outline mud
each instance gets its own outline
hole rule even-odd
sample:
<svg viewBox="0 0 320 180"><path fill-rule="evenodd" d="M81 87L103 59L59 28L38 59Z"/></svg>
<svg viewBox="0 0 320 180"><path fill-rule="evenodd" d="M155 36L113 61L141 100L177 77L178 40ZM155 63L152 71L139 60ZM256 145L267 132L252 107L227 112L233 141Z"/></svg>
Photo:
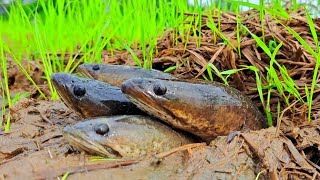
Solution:
<svg viewBox="0 0 320 180"><path fill-rule="evenodd" d="M68 152L69 147L62 138L61 130L64 126L78 121L79 117L71 112L62 102L38 101L31 99L23 99L15 106L11 108L13 122L12 123L10 133L4 133L1 129L0 148L0 179L15 178L29 177L33 176L32 172L44 168L50 168L50 166L55 166L59 167L63 165L68 165L69 161L73 162L71 157L67 157L64 163L64 154Z"/></svg>
<svg viewBox="0 0 320 180"><path fill-rule="evenodd" d="M179 147L171 151L154 155L150 155L137 159L133 159L106 161L92 161L88 155L77 152L70 147L62 137L61 131L64 126L73 124L81 120L78 116L69 110L61 101L38 101L31 99L25 99L11 108L13 120L10 133L0 133L0 179L48 179L60 177L69 172L68 179L86 179L90 178L101 179L213 179L230 179L235 178L254 179L260 173L259 179L268 179L272 177L308 179L319 178L320 166L319 160L320 138L320 119L314 121L310 124L304 123L298 126L284 118L280 131L273 127L262 130L243 133L239 134L231 143L227 143L227 137L221 136L214 140L208 145L204 143L192 144Z"/></svg>

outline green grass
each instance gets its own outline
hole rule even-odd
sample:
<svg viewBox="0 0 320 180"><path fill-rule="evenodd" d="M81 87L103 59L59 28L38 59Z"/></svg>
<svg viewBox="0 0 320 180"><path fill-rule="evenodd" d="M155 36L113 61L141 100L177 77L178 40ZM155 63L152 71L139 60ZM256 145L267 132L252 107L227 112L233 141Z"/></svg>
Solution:
<svg viewBox="0 0 320 180"><path fill-rule="evenodd" d="M215 24L211 16L209 16L209 23L207 25L210 29L218 35L225 43L226 44L233 48L236 52L237 50L237 48L233 46L233 45L224 34L221 33Z"/></svg>
<svg viewBox="0 0 320 180"><path fill-rule="evenodd" d="M12 105L10 95L8 80L7 66L7 62L4 51L4 48L2 44L0 44L0 58L2 63L1 64L2 74L3 78L3 82L1 82L2 95L3 100L2 103L2 113L6 112L5 111L5 103L4 98L7 97L8 106L10 107ZM5 131L9 131L10 127L10 122L11 118L10 113L9 111L7 118L8 116L7 121L5 125ZM2 120L0 125L1 126L2 124ZM2 119L3 115L1 118Z"/></svg>
<svg viewBox="0 0 320 180"><path fill-rule="evenodd" d="M115 0L105 2L100 0L77 0L73 1L59 0L48 0L47 2L41 1L32 8L37 9L41 9L37 12L28 10L18 2L16 5L10 7L9 13L7 17L0 16L0 33L2 37L0 43L1 67L4 80L2 84L3 93L8 97L8 104L10 108L13 105L10 99L7 72L7 58L4 56L10 56L13 61L17 64L23 73L39 92L43 99L57 99L58 95L52 85L50 77L53 72L72 72L77 67L73 64L101 62L101 53L107 49L116 49L129 51L138 65L151 69L152 67L152 56L156 51L156 37L164 33L164 29L178 27L183 20L183 15L176 12L199 12L202 8L195 8L187 6L186 2L178 1L169 3L163 0L123 1L121 3ZM41 60L40 66L45 75L43 78L47 81L48 86L51 92L51 97L46 97L31 77L29 69L22 65L23 60L27 65L33 58ZM132 49L132 47L143 51L143 59L139 60ZM10 120L10 115L5 126L5 131L9 130ZM69 53L75 53L66 62L64 59ZM83 53L82 57L78 53Z"/></svg>
<svg viewBox="0 0 320 180"><path fill-rule="evenodd" d="M11 58L19 67L23 73L39 92L42 98L58 99L58 95L52 85L50 77L53 72L73 72L79 63L101 63L101 55L103 51L123 50L128 51L138 66L150 69L152 68L152 56L158 52L156 47L157 41L156 37L163 35L166 29L176 29L176 34L172 39L174 43L178 42L177 36L183 33L182 40L186 49L190 33L197 34L197 47L201 45L202 34L197 32L201 31L202 24L201 17L205 14L209 14L208 26L212 31L214 43L222 43L217 41L217 36L223 40L222 44L229 46L241 57L241 35L248 32L255 40L257 44L270 58L270 63L267 69L267 78L268 86L264 87L260 73L257 68L250 66L221 72L212 64L207 64L207 71L210 80L214 80L212 72L226 84L229 76L241 70L249 69L255 73L258 93L268 118L268 124L272 124L270 108L270 100L272 92L278 92L286 103L290 104L288 98L292 95L302 102L297 86L289 75L285 67L279 64L276 59L276 55L283 43L274 41L265 42L264 29L262 29L262 36L258 37L242 24L242 20L239 16L239 9L241 5L259 10L260 22L263 28L265 13L267 13L276 19L290 19L289 15L281 5L282 1L277 0L271 1L272 7L270 8L263 6L263 1L258 5L247 2L229 0L222 6L222 0L218 0L217 4L212 5L217 11L205 11L200 7L192 7L187 5L186 1L174 0L169 1L163 0L120 1L116 0L105 1L99 0L76 0L72 1L62 0L48 0L47 2L41 1L36 5L27 8L18 3L11 7L8 17L0 17L0 32L1 36L0 49L1 66L3 79L1 83L1 93L3 97L8 97L8 104L10 108L13 103L10 96L7 73L7 56ZM307 91L308 117L310 121L313 95L316 84L316 79L320 63L320 55L319 48L314 50L291 28L283 25L300 43L305 49L317 59L311 88ZM236 35L237 46L231 43L228 37L221 32L220 16L222 11L234 10L236 17ZM52 96L47 98L30 76L30 70L28 62L33 59L41 60L39 65L45 74L43 78L47 81ZM314 41L318 43L318 36L310 15L307 14L308 22ZM185 18L182 12L191 12L199 14ZM142 59L135 54L135 50L142 50ZM10 115L4 128L9 131L10 123ZM214 22L210 15L218 16L218 23ZM299 4L294 1L293 10L300 8ZM167 72L174 70L176 66L168 67ZM23 67L23 62L27 62L27 67ZM189 19L189 23L182 23ZM267 91L267 96L262 95ZM39 9L38 13L33 9ZM65 56L69 58L65 62ZM17 96L16 101L21 96Z"/></svg>
<svg viewBox="0 0 320 180"><path fill-rule="evenodd" d="M70 173L68 172L66 172L61 178L61 180L66 180Z"/></svg>
<svg viewBox="0 0 320 180"><path fill-rule="evenodd" d="M308 111L308 120L310 123L311 118L312 100L314 91L316 84L320 62L320 50L318 38L317 32L316 32L314 24L312 19L307 10L306 16L307 15L309 27L313 37L315 43L317 48L315 53L317 53L317 56L315 57L316 61L316 64L314 70L311 87L310 92L308 91L305 92L309 94L307 97Z"/></svg>
<svg viewBox="0 0 320 180"><path fill-rule="evenodd" d="M236 24L237 22L236 29L237 45L238 46L237 49L239 57L240 60L241 58L241 51L240 46L241 42L240 35L240 28L239 28L241 23L241 19L239 17L239 11L237 7L236 12Z"/></svg>
<svg viewBox="0 0 320 180"><path fill-rule="evenodd" d="M278 51L281 47L282 46L282 42L279 44L274 48L266 45L261 39L251 32L244 26L242 27L247 30L254 39L259 47L261 47L266 54L270 57L270 63L269 67L266 67L267 71L267 79L269 83L269 86L267 99L267 103L264 107L266 112L268 123L270 125L273 123L272 118L270 110L270 102L271 92L273 91L272 87L276 87L277 91L282 97L285 102L286 102L287 106L289 106L289 100L288 100L290 95L294 95L297 99L303 102L299 92L298 91L298 87L290 76L285 67L280 65L276 60L276 55ZM276 67L278 70L279 68L280 73L276 72ZM269 49L269 47L271 48L273 49ZM274 65L276 65L275 69ZM289 95L286 94L289 93Z"/></svg>
<svg viewBox="0 0 320 180"><path fill-rule="evenodd" d="M89 156L89 160L90 162L103 161L117 161L122 159L116 158L109 158L98 156Z"/></svg>
<svg viewBox="0 0 320 180"><path fill-rule="evenodd" d="M307 14L308 24L315 43L316 45L316 50L313 50L311 46L296 32L291 28L283 24L279 21L277 21L289 31L299 42L303 47L305 49L316 59L316 64L314 70L311 87L309 91L307 87L305 87L305 90L307 95L308 115L308 122L312 121L311 120L311 115L313 96L314 90L317 82L316 81L317 79L320 62L320 56L318 36L316 32L315 27L310 15L309 14L307 10Z"/></svg>
<svg viewBox="0 0 320 180"><path fill-rule="evenodd" d="M1 114L0 121L0 129L2 126L3 122L3 118L5 114L6 109L5 107L6 103L5 98L5 87L4 83L5 81L1 78L0 77L1 82L0 80L0 90L2 99L1 104L1 112L0 116ZM1 68L3 66L1 65L0 65Z"/></svg>

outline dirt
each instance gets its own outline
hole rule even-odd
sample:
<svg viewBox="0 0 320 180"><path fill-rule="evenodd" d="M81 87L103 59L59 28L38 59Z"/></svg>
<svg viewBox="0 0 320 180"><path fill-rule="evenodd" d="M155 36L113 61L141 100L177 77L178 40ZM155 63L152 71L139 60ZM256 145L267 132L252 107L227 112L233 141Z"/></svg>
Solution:
<svg viewBox="0 0 320 180"><path fill-rule="evenodd" d="M115 161L104 161L92 162L86 154L75 152L62 137L61 130L64 126L72 124L82 120L62 103L58 101L38 101L31 99L23 99L20 103L13 107L14 111L12 115L15 120L12 124L10 133L1 133L0 150L0 179L49 179L62 176L69 171L68 179L86 179L90 178L101 179L113 179L210 179L216 178L227 179L238 177L249 179L254 179L260 171L260 179L268 179L272 176L279 176L285 179L295 178L304 179L320 178L319 174L320 156L319 152L320 142L320 120L313 121L310 125L306 123L296 126L291 122L285 119L280 131L275 127L262 130L243 133L235 137L231 142L227 144L227 137L222 136L217 138L208 145L204 143L193 144L180 147L172 151L135 159L130 159Z"/></svg>
<svg viewBox="0 0 320 180"><path fill-rule="evenodd" d="M69 173L68 179L167 179L237 179L241 177L245 179L254 179L259 175L259 179L320 179L320 119L319 108L320 102L317 96L320 90L316 86L313 104L311 124L306 122L307 111L306 104L299 101L291 95L289 99L290 107L283 100L283 95L272 91L271 96L271 109L274 119L274 126L264 130L242 133L238 135L228 144L227 137L219 137L208 144L193 144L180 147L169 152L139 158L113 161L91 161L89 155L78 152L68 145L62 136L61 130L64 126L73 124L82 120L60 101L53 101L43 100L15 63L9 61L8 70L10 90L13 97L18 92L31 92L30 96L21 100L10 108L12 124L9 134L0 129L0 179L55 179ZM205 70L207 64L212 63L221 71L233 68L241 68L241 65L252 65L258 68L264 85L268 85L266 79L266 67L269 67L270 58L258 47L250 35L246 34L241 34L242 57L227 45L218 45L214 43L212 31L203 23L200 40L202 45L197 47L197 36L191 31L188 43L184 42L185 37L177 36L175 30L168 30L163 37L158 39L157 49L158 53L153 56L154 68L162 70L173 65L180 67L170 73L182 78L195 78L208 75ZM272 40L284 42L277 55L278 62L285 67L297 85L301 96L305 95L304 90L305 85L310 86L316 59L307 51L278 23L266 14L264 33L267 42ZM250 71L240 71L228 79L231 86L235 87L248 95L263 112L265 108L260 102L256 89L255 74ZM290 13L291 19L280 21L296 31L315 49L315 45L311 40L312 36L308 28L305 14L302 10ZM117 51L110 52L104 51L102 55L103 63L135 65L134 61L129 52ZM221 31L236 47L235 20L235 14L224 12L221 16ZM46 95L50 96L46 83L41 77L43 72L37 60L23 64L30 74ZM249 11L241 14L243 23L255 34L262 34L259 19L259 11ZM320 19L315 19L316 30L320 30ZM276 111L279 101L281 112L279 119ZM142 59L142 53L138 50L134 50L137 56ZM208 18L204 15L201 21L206 22ZM218 36L216 42L224 42ZM189 17L197 16L192 14L185 14ZM187 17L188 23L195 23ZM216 75L214 80L221 81ZM212 17L217 21L217 16ZM279 75L279 69L275 68ZM172 38L177 37L177 41Z"/></svg>

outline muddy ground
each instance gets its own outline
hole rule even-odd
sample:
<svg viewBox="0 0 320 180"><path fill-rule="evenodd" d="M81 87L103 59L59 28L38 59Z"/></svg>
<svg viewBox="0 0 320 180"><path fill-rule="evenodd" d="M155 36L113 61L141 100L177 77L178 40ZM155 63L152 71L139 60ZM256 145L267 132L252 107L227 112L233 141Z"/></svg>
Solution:
<svg viewBox="0 0 320 180"><path fill-rule="evenodd" d="M242 133L228 144L226 137L219 137L209 144L198 143L180 147L171 151L136 159L129 159L113 161L91 161L89 155L75 151L62 137L61 129L67 125L73 124L82 120L60 101L43 100L15 64L9 61L8 68L10 89L13 97L18 92L30 92L30 97L21 100L10 108L12 119L11 129L9 133L5 133L2 126L0 132L0 179L55 179L69 173L68 179L167 179L240 179L255 179L258 175L260 179L320 179L320 118L319 114L320 102L319 90L316 86L312 111L312 123L306 123L306 103L302 103L292 96L289 97L290 107L285 103L282 95L273 90L271 94L271 110L274 120L274 127L258 131ZM241 42L242 56L226 45L218 45L214 43L212 31L206 26L207 16L202 16L203 25L200 30L202 34L200 48L196 43L199 39L194 31L190 33L189 42L185 44L186 37L178 37L176 42L173 38L178 34L173 30L168 30L158 41L157 47L158 53L153 56L153 68L162 70L173 65L180 67L170 73L182 78L200 78L209 75L205 72L207 63L212 63L221 71L229 69L241 68L241 65L251 65L258 68L263 85L268 85L266 71L269 66L270 59L257 45L248 33L241 35ZM305 95L304 86L310 87L315 61L314 57L309 54L285 28L266 14L266 20L264 30L266 41L284 42L277 55L278 62L286 68L296 84L302 97ZM240 71L229 78L230 85L240 90L251 98L256 105L264 112L264 107L261 103L256 89L255 74L250 71ZM307 27L307 20L302 10L290 13L291 20L280 20L285 24L299 33L315 49L311 34ZM237 43L235 31L236 22L234 13L222 13L221 18L221 31L236 47ZM106 52L102 54L103 63L135 65L134 61L129 52L118 51ZM36 60L28 61L31 65L25 67L28 71L44 93L50 97L50 93L45 81L41 77L43 73L40 67L41 62ZM242 22L255 34L261 35L261 28L259 20L259 11L249 11L241 14ZM316 30L320 32L320 19L315 19ZM141 51L134 50L139 59L143 59ZM277 112L279 101L282 114L279 119ZM224 42L218 36L216 42ZM214 80L222 82L216 75ZM185 16L196 16L191 13ZM218 17L212 16L215 21ZM189 24L190 19L186 18Z"/></svg>
<svg viewBox="0 0 320 180"><path fill-rule="evenodd" d="M61 132L62 127L82 120L67 108L64 104L58 101L50 101L27 99L22 99L20 103L12 108L13 121L10 133L0 133L0 179L53 179L60 177L69 171L68 179L86 179L90 178L101 179L210 179L216 178L221 179L254 179L260 173L259 179L276 179L280 177L284 179L319 179L319 164L320 156L319 152L320 140L320 120L314 121L310 124L305 123L295 127L292 122L285 119L280 131L273 127L264 130L244 133L236 137L231 143L227 144L227 137L219 137L208 145L204 143L192 144L175 149L171 152L166 152L137 159L130 159L114 161L91 161L90 156L73 150L63 138Z"/></svg>

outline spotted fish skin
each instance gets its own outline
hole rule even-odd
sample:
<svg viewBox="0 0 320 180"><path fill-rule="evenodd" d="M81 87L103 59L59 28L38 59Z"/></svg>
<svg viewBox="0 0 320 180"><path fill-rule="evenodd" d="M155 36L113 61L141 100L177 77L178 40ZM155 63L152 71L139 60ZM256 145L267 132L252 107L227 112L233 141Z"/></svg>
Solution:
<svg viewBox="0 0 320 180"><path fill-rule="evenodd" d="M168 126L149 116L135 115L125 115L121 116L100 117L91 119L78 123L72 126L68 126L64 128L63 133L64 138L74 147L80 151L84 151L90 154L114 158L127 158L138 157L152 153L158 153L170 150L170 149L194 142L194 140L190 137L175 131Z"/></svg>
<svg viewBox="0 0 320 180"><path fill-rule="evenodd" d="M143 78L133 78L124 82L121 87L123 93L125 93L130 100L147 113L156 117L178 129L187 131L209 142L217 136L227 135L234 131L257 130L267 127L265 119L251 100L244 95L239 91L235 89L216 82L195 81L185 80L170 80Z"/></svg>

